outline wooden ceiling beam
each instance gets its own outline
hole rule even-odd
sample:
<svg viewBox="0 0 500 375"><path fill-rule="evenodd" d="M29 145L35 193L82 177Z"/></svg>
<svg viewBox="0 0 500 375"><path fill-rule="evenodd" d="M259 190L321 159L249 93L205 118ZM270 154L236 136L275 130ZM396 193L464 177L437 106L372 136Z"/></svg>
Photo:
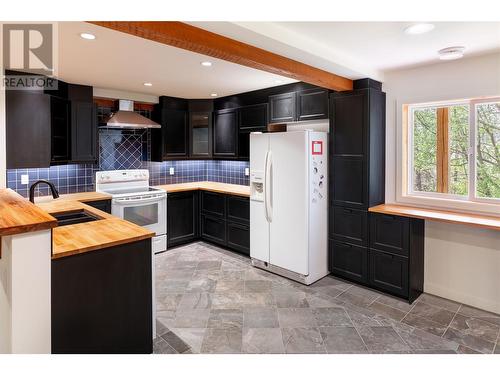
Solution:
<svg viewBox="0 0 500 375"><path fill-rule="evenodd" d="M352 80L311 66L242 42L219 35L181 22L165 21L89 21L89 23L179 48L235 63L252 68L287 77L337 91L352 90L353 86Z"/></svg>

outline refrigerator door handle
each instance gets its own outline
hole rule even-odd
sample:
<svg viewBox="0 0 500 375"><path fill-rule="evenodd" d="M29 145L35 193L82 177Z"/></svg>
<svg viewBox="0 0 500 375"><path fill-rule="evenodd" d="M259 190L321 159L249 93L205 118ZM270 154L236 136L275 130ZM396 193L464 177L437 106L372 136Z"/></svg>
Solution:
<svg viewBox="0 0 500 375"><path fill-rule="evenodd" d="M264 174L263 192L264 198L263 200L264 204L264 212L266 220L267 221L269 222L267 208L267 198L268 192L267 194L268 186L267 188L268 182L267 178L268 176L267 170L268 166L268 159L269 151L266 151L265 159Z"/></svg>
<svg viewBox="0 0 500 375"><path fill-rule="evenodd" d="M272 192L273 188L272 171L272 152L268 151L266 158L265 182L265 206L266 218L269 223L273 222L272 221Z"/></svg>

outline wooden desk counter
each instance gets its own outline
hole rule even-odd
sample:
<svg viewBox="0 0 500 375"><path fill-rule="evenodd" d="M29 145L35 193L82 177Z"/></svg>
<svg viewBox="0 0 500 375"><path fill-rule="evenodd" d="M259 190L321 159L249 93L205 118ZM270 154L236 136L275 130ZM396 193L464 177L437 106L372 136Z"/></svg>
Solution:
<svg viewBox="0 0 500 375"><path fill-rule="evenodd" d="M416 207L391 204L383 204L369 208L370 212L400 216L412 217L427 220L439 221L457 224L462 224L494 230L500 230L500 217L475 214L463 213L442 210L421 208Z"/></svg>

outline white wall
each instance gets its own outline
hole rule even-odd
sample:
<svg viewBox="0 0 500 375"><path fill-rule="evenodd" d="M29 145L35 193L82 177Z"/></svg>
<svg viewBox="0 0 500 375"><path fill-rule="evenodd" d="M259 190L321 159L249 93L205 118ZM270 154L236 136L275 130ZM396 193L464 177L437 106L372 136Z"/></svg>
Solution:
<svg viewBox="0 0 500 375"><path fill-rule="evenodd" d="M425 274L424 291L488 310L500 313L500 231L483 230L462 225L456 225L427 221L426 226L425 255ZM397 163L397 155L402 146L398 136L401 126L401 108L403 104L500 95L500 52L466 59L386 73L383 87L387 95L386 152L386 203L396 203Z"/></svg>
<svg viewBox="0 0 500 375"><path fill-rule="evenodd" d="M0 188L6 188L6 157L5 134L5 92L2 84L0 87ZM3 76L3 48L0 48L0 76ZM0 21L0 29L2 29L2 24ZM1 32L0 33L0 37L2 37Z"/></svg>

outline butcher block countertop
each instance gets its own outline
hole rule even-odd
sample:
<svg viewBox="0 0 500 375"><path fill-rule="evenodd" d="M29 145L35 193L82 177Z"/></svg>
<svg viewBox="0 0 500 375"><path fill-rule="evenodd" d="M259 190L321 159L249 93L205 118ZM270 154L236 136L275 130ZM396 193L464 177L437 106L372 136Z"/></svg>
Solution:
<svg viewBox="0 0 500 375"><path fill-rule="evenodd" d="M174 184L154 186L165 190L169 193L188 191L197 190L201 190L234 195L246 197L250 197L250 187L245 185L230 184L224 183L215 182L207 181L202 181L198 182L182 183Z"/></svg>
<svg viewBox="0 0 500 375"><path fill-rule="evenodd" d="M108 200L112 198L109 194L97 192L80 192L82 193L65 194L61 195L57 200L71 200L81 202L97 201L104 200ZM35 203L49 202L53 200L52 196L44 196L35 198Z"/></svg>
<svg viewBox="0 0 500 375"><path fill-rule="evenodd" d="M459 224L463 224L487 229L500 230L500 217L489 216L485 215L473 214L462 212L463 213L442 210L421 208L392 204L383 204L369 208L370 212L417 218L427 220L431 220Z"/></svg>
<svg viewBox="0 0 500 375"><path fill-rule="evenodd" d="M0 236L5 236L50 229L57 226L57 221L47 213L11 189L0 189Z"/></svg>
<svg viewBox="0 0 500 375"><path fill-rule="evenodd" d="M101 219L100 220L89 222L69 225L53 228L52 233L53 248L52 251L52 259L56 259L73 255L138 241L154 237L154 233L144 228L106 213L76 200L65 198L36 203L38 207L49 214L67 213L84 211Z"/></svg>

